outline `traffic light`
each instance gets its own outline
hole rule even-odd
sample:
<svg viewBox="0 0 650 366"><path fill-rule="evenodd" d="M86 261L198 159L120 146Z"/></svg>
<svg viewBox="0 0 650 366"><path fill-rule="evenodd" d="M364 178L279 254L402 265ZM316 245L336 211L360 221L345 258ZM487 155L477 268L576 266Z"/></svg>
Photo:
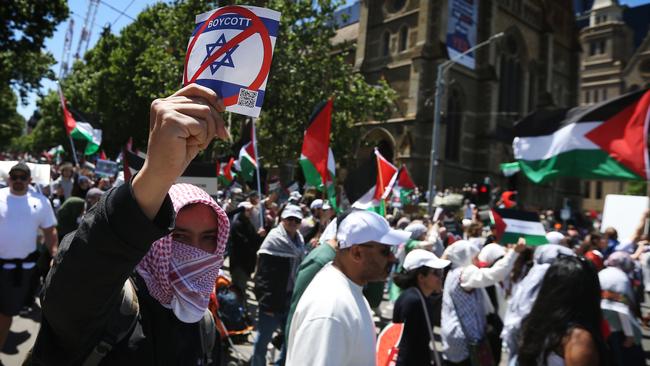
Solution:
<svg viewBox="0 0 650 366"><path fill-rule="evenodd" d="M479 185L478 192L477 205L480 206L490 205L491 192L490 181L488 177L486 177L483 182Z"/></svg>

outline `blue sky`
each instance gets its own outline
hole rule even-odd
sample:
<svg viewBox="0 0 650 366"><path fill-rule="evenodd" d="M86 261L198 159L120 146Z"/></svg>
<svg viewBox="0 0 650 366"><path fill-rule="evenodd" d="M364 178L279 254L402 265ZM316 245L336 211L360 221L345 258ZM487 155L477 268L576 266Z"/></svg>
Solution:
<svg viewBox="0 0 650 366"><path fill-rule="evenodd" d="M162 0L100 0L100 2L95 21L91 34L89 49L95 44L104 25L110 24L113 33L118 34L121 29L132 22L137 15L148 6ZM78 44L89 0L69 0L68 4L71 13L70 18L74 19L74 32L71 49L71 64ZM60 68L59 62L62 57L64 40L69 21L67 20L58 25L54 35L45 42L46 50L53 54L58 63L51 68L57 76ZM36 106L37 95L33 93L29 98L27 106L19 103L18 112L27 119L31 116ZM649 3L650 0L620 0L619 3L634 6ZM49 80L43 79L41 91L45 92L55 88L55 83ZM345 0L349 5L355 0Z"/></svg>

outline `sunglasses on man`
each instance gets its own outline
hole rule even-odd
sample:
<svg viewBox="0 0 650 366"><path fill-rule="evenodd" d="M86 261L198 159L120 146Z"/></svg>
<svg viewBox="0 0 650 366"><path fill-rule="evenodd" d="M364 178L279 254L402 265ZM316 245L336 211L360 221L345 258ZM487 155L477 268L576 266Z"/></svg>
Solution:
<svg viewBox="0 0 650 366"><path fill-rule="evenodd" d="M303 221L301 219L293 217L287 217L285 220L298 224L299 224Z"/></svg>
<svg viewBox="0 0 650 366"><path fill-rule="evenodd" d="M387 257L392 253L392 246L379 244L360 244L359 246L365 247L369 247L369 248L378 246L380 247L380 251L379 252L382 256Z"/></svg>
<svg viewBox="0 0 650 366"><path fill-rule="evenodd" d="M29 178L25 175L21 175L23 174L15 175L13 174L9 176L12 181L27 181Z"/></svg>

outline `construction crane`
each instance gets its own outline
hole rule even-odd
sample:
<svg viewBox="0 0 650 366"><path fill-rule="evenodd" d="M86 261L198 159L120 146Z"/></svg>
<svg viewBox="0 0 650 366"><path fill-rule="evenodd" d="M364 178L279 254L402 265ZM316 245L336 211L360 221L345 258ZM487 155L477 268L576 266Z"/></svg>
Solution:
<svg viewBox="0 0 650 366"><path fill-rule="evenodd" d="M74 29L74 19L70 18L69 26L65 35L64 43L63 52L61 59L61 64L58 78L61 79L67 75L69 67L70 52Z"/></svg>
<svg viewBox="0 0 650 366"><path fill-rule="evenodd" d="M97 12L99 6L100 0L89 0L87 11L84 19L84 23L79 41L75 55L75 60L78 60L81 56L81 50L84 46L84 54L87 50L89 45L92 29L94 26L95 19Z"/></svg>

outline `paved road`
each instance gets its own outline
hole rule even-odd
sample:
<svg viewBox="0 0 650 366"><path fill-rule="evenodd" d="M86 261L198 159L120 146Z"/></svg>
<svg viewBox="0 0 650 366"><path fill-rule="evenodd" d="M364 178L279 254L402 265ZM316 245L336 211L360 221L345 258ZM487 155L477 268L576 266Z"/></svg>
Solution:
<svg viewBox="0 0 650 366"><path fill-rule="evenodd" d="M15 317L11 329L8 341L4 348L0 354L0 366L20 366L26 354L33 344L40 324L40 308L37 303L35 309L28 315ZM230 353L230 362L226 366L247 365L245 361L249 359L252 354L252 343L254 339L254 333L249 335L247 343L234 346L234 348ZM380 307L380 315L374 317L376 325L380 328L384 326L392 318L392 304L387 301L383 301ZM643 347L646 352L646 365L650 365L650 329L644 329L643 343ZM643 314L650 313L650 298L646 298L646 303L643 304ZM248 304L250 311L254 315L257 304L254 300L250 300ZM270 357L279 353L271 346L269 346L269 352L266 356ZM250 281L248 295L249 299L255 299L251 290L252 284ZM500 366L505 366L505 361L502 361ZM436 334L440 330L436 329ZM504 354L503 360L506 358Z"/></svg>

